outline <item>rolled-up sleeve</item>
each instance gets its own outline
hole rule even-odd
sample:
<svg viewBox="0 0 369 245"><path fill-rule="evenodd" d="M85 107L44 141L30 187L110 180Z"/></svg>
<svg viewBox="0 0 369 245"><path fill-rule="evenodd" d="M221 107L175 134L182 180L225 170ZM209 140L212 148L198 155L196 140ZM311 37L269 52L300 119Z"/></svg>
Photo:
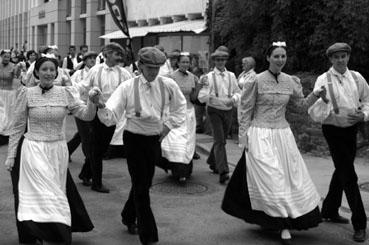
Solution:
<svg viewBox="0 0 369 245"><path fill-rule="evenodd" d="M198 100L202 103L208 103L210 92L210 86L211 86L209 77L208 76L210 75L205 75L200 78L200 84L202 84L202 88L200 90L198 94Z"/></svg>
<svg viewBox="0 0 369 245"><path fill-rule="evenodd" d="M110 126L116 125L121 117L122 117L127 105L127 83L121 83L116 90L115 90L106 103L106 107L102 109L98 109L97 115L101 122L105 124L105 125L109 127Z"/></svg>
<svg viewBox="0 0 369 245"><path fill-rule="evenodd" d="M326 103L320 98L308 108L308 113L311 118L313 121L323 123L324 120L329 116L331 111L333 108L331 104L332 103ZM326 78L322 75L318 77L316 82L314 86L314 90L313 91L320 89L322 85L323 87L325 84ZM327 96L330 100L330 96L328 92Z"/></svg>
<svg viewBox="0 0 369 245"><path fill-rule="evenodd" d="M241 97L241 91L238 85L237 80L234 74L232 72L231 77L232 87L233 89L232 94L233 94L232 98L234 101L234 105L238 105L239 102Z"/></svg>

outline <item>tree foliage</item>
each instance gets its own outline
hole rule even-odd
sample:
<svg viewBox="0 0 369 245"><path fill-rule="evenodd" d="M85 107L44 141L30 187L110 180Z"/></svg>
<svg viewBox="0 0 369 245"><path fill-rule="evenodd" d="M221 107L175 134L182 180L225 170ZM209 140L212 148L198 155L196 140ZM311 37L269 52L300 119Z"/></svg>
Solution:
<svg viewBox="0 0 369 245"><path fill-rule="evenodd" d="M363 0L236 0L217 0L215 5L208 13L215 10L215 20L208 19L209 22L213 21L210 26L215 35L214 46L226 44L233 52L237 65L242 57L251 55L257 59L257 70L265 69L265 51L272 41L286 41L288 48L288 63L286 68L289 72L304 71L322 72L327 69L329 65L325 53L326 48L336 42L346 42L351 45L352 49L350 68L361 72L365 77L369 78L369 35L369 0Z"/></svg>

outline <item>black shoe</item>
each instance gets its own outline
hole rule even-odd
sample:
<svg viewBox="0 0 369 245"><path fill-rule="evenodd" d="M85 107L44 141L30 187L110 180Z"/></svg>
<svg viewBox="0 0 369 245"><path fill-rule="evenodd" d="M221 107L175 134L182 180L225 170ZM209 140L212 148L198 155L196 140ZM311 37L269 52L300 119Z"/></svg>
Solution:
<svg viewBox="0 0 369 245"><path fill-rule="evenodd" d="M91 186L91 189L97 192L104 193L108 193L111 191L103 185L100 186Z"/></svg>
<svg viewBox="0 0 369 245"><path fill-rule="evenodd" d="M87 186L91 186L92 185L92 181L90 179L86 178L82 178L82 185Z"/></svg>
<svg viewBox="0 0 369 245"><path fill-rule="evenodd" d="M349 219L343 217L339 215L332 217L327 217L323 216L323 219L328 222L343 224L347 224L349 223Z"/></svg>
<svg viewBox="0 0 369 245"><path fill-rule="evenodd" d="M193 160L197 160L200 159L200 156L196 151L193 156Z"/></svg>
<svg viewBox="0 0 369 245"><path fill-rule="evenodd" d="M127 230L129 234L133 235L137 235L138 233L138 228L136 224L132 224L128 225L125 226L127 226Z"/></svg>
<svg viewBox="0 0 369 245"><path fill-rule="evenodd" d="M228 173L222 173L219 178L219 183L221 184L225 184L230 178Z"/></svg>
<svg viewBox="0 0 369 245"><path fill-rule="evenodd" d="M204 130L202 129L196 129L196 134L203 134L204 132Z"/></svg>
<svg viewBox="0 0 369 245"><path fill-rule="evenodd" d="M364 242L366 239L366 230L364 229L360 229L358 230L357 230L354 232L353 239L355 242Z"/></svg>
<svg viewBox="0 0 369 245"><path fill-rule="evenodd" d="M219 173L217 169L216 170L215 166L211 165L209 165L210 170L215 174L218 174Z"/></svg>

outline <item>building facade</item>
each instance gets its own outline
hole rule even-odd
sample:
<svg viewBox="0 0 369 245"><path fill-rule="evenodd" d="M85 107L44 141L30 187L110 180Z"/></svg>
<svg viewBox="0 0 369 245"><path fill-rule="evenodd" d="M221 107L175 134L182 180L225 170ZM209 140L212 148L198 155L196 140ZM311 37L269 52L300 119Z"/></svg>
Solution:
<svg viewBox="0 0 369 245"><path fill-rule="evenodd" d="M57 45L62 56L67 54L69 45L74 45L78 48L84 44L88 45L90 50L98 51L106 42L115 41L124 44L126 38L122 36L109 38L109 34L119 31L106 5L106 0L0 0L1 7L0 14L0 49L5 48L32 49L37 50L40 45ZM191 29L180 29L185 25L189 26L198 23L202 24L204 30L205 20L205 12L208 0L125 0L128 21L131 32L136 34L132 37L135 51L144 46L160 44L168 51L176 49L192 52L200 52L204 56L208 54L209 40L208 35Z"/></svg>

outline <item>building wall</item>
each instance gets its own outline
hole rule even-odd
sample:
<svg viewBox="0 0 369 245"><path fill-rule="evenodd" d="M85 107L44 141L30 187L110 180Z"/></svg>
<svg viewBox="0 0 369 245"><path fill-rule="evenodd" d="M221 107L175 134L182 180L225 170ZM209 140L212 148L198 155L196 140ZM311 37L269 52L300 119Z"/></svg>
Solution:
<svg viewBox="0 0 369 245"><path fill-rule="evenodd" d="M27 41L27 49L33 49L37 50L40 45L57 45L59 49L59 53L64 57L67 53L69 45L75 45L78 51L79 47L84 44L88 45L90 50L94 50L99 51L101 46L110 41L108 40L100 39L99 36L118 30L103 0L50 0L46 2L43 0L0 0L0 44L0 49L14 47L18 44L19 50ZM127 14L130 26L135 26L161 24L170 23L170 22L203 17L205 12L207 0L126 0ZM150 39L150 43L160 41L167 42L167 39L156 37Z"/></svg>

